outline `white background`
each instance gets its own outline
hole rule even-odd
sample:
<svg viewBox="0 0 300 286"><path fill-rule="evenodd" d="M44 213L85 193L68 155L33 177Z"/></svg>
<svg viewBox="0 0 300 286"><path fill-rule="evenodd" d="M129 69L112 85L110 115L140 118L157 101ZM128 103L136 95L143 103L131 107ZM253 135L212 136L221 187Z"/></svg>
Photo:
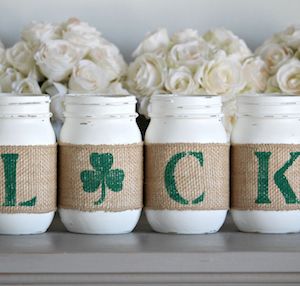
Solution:
<svg viewBox="0 0 300 286"><path fill-rule="evenodd" d="M87 21L98 28L104 36L118 45L128 60L132 51L147 32L159 27L167 27L171 32L189 27L203 32L211 27L223 26L233 31L245 39L251 48L257 47L263 40L274 32L284 29L286 25L300 23L300 0L0 0L0 37L6 45L10 45L18 39L22 26L32 20L61 21L71 16L75 16Z"/></svg>

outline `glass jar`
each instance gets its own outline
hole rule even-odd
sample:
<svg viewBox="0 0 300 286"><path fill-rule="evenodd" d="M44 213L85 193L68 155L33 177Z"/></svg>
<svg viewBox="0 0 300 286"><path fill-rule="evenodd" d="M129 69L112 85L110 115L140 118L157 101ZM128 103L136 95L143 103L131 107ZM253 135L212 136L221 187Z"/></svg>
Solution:
<svg viewBox="0 0 300 286"><path fill-rule="evenodd" d="M65 100L65 119L60 136L60 144L59 201L59 212L63 223L68 231L82 233L105 234L125 233L132 232L138 221L142 210L143 174L143 149L141 135L136 122L136 100L134 96L116 95L109 96L88 94L90 95L66 95Z"/></svg>
<svg viewBox="0 0 300 286"><path fill-rule="evenodd" d="M300 232L300 207L299 203L300 175L298 171L300 166L297 159L297 153L300 149L300 97L294 96L270 94L258 94L256 95L246 95L238 97L238 105L237 122L233 129L231 140L232 144L231 177L232 185L231 212L235 223L240 230L246 232L279 233Z"/></svg>
<svg viewBox="0 0 300 286"><path fill-rule="evenodd" d="M215 96L207 96L164 94L152 96L149 111L151 120L145 135L146 153L145 183L146 187L145 213L152 228L156 231L166 233L184 233L188 234L199 233L212 233L218 231L224 222L229 204L229 146L226 133L222 122L221 105L221 97ZM214 168L218 171L213 172Z"/></svg>
<svg viewBox="0 0 300 286"><path fill-rule="evenodd" d="M32 234L45 232L48 228L52 221L56 207L56 142L54 132L51 125L49 107L50 100L48 96L34 95L24 95L0 94L0 134L1 170L2 182L0 187L2 203L0 207L0 234Z"/></svg>

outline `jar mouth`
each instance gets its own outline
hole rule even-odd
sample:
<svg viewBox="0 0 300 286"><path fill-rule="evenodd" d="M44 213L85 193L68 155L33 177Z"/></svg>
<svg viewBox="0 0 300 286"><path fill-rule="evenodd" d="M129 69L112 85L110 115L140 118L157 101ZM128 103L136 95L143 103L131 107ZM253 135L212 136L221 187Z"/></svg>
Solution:
<svg viewBox="0 0 300 286"><path fill-rule="evenodd" d="M186 118L218 117L221 115L222 100L221 96L213 95L196 95L162 94L153 95L150 100L150 104L148 108L148 113L151 118L167 117Z"/></svg>
<svg viewBox="0 0 300 286"><path fill-rule="evenodd" d="M50 96L45 94L20 94L4 93L0 93L0 104L1 106L12 105L23 105L42 104L46 104L50 103Z"/></svg>
<svg viewBox="0 0 300 286"><path fill-rule="evenodd" d="M108 94L92 93L69 93L65 95L69 96L80 97L80 96L89 97L95 97L110 98L112 97L117 98L121 98L133 96L134 95L126 94Z"/></svg>
<svg viewBox="0 0 300 286"><path fill-rule="evenodd" d="M256 94L246 94L237 96L237 100L238 104L249 105L273 106L284 105L300 105L300 96L287 94L279 93L260 93Z"/></svg>
<svg viewBox="0 0 300 286"><path fill-rule="evenodd" d="M167 94L153 94L151 98L159 99L163 99L180 98L193 98L210 99L218 98L222 97L219 95L201 94L194 94L196 95L190 94L171 94L165 93Z"/></svg>
<svg viewBox="0 0 300 286"><path fill-rule="evenodd" d="M237 97L237 117L246 117L269 118L300 118L300 96L291 95L275 93L271 93L269 94L249 94L241 95Z"/></svg>
<svg viewBox="0 0 300 286"><path fill-rule="evenodd" d="M298 95L294 95L286 93L279 93L273 92L275 93L254 93L256 94L247 93L240 95L241 97L243 96L256 97L254 96L262 97L260 96L269 97L282 97L280 96L289 97L294 97Z"/></svg>
<svg viewBox="0 0 300 286"><path fill-rule="evenodd" d="M124 95L102 94L66 94L65 97L65 103L71 105L86 105L115 106L127 104L134 104L138 101L136 101L136 97L132 95Z"/></svg>

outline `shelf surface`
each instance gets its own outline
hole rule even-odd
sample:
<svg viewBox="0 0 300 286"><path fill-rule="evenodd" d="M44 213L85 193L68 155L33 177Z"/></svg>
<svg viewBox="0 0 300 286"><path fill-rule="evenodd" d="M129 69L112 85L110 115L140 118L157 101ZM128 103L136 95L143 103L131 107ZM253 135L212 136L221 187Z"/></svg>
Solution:
<svg viewBox="0 0 300 286"><path fill-rule="evenodd" d="M251 282L271 281L300 282L300 234L278 235L246 234L238 232L229 217L219 233L206 235L186 235L160 234L152 232L143 216L134 233L121 235L89 235L67 233L57 216L48 232L40 235L20 236L0 236L0 283L31 282L39 277L39 285L53 281L58 281L61 285L70 283L74 285L75 281L89 285L86 281L93 281L97 284L107 281L113 281L117 284L126 281L132 285L139 285L138 282L145 283L150 281L156 285L180 281L185 282L198 281L215 282L221 279L222 282L243 281L247 278Z"/></svg>

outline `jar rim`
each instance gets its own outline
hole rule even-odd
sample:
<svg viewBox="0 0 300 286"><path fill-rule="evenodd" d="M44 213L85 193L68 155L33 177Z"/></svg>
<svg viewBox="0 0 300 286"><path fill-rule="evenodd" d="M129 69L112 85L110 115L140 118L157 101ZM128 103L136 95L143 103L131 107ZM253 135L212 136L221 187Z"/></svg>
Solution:
<svg viewBox="0 0 300 286"><path fill-rule="evenodd" d="M196 98L217 98L222 96L222 95L204 94L180 94L164 93L161 93L157 94L153 94L152 97L157 97L155 98L164 97L168 97L185 98L189 97Z"/></svg>
<svg viewBox="0 0 300 286"><path fill-rule="evenodd" d="M135 104L136 102L136 97L133 95L123 95L103 94L66 94L65 97L65 102L66 104L79 105L116 105L131 104Z"/></svg>
<svg viewBox="0 0 300 286"><path fill-rule="evenodd" d="M237 98L271 98L300 98L300 96L296 95L294 95L286 93L257 93L253 94L249 93L247 93L243 94L237 95Z"/></svg>
<svg viewBox="0 0 300 286"><path fill-rule="evenodd" d="M222 104L222 100L221 96L215 95L210 96L206 95L189 95L167 94L159 94L157 95L153 95L150 100L150 104L148 108L148 113L151 118L165 117L188 118L218 117L222 116L222 109L221 111Z"/></svg>
<svg viewBox="0 0 300 286"><path fill-rule="evenodd" d="M33 104L37 104L50 103L50 96L45 94L34 94L8 93L0 93L0 105L4 105Z"/></svg>
<svg viewBox="0 0 300 286"><path fill-rule="evenodd" d="M272 106L273 105L296 104L300 104L300 96L287 94L279 93L265 93L267 94L262 93L259 93L255 94L245 94L237 96L237 99L238 103L242 104L251 105L268 105Z"/></svg>
<svg viewBox="0 0 300 286"><path fill-rule="evenodd" d="M131 97L135 97L134 95L128 94L110 94L92 93L67 93L66 96L71 97L88 97L105 98L122 98Z"/></svg>
<svg viewBox="0 0 300 286"><path fill-rule="evenodd" d="M31 93L6 93L0 92L0 97L41 97L39 98L51 97L47 94L43 94Z"/></svg>
<svg viewBox="0 0 300 286"><path fill-rule="evenodd" d="M288 96L295 96L293 95L289 95L285 93L281 93L272 92L268 93L254 93L256 94L247 93L240 96L261 96L270 97L274 96L272 97Z"/></svg>
<svg viewBox="0 0 300 286"><path fill-rule="evenodd" d="M179 94L154 94L153 96L152 94L150 101L151 103L160 101L163 102L171 102L175 101L186 106L191 105L189 104L195 105L193 104L206 105L211 105L213 106L222 104L222 96L218 95L204 95L198 94L200 95Z"/></svg>

